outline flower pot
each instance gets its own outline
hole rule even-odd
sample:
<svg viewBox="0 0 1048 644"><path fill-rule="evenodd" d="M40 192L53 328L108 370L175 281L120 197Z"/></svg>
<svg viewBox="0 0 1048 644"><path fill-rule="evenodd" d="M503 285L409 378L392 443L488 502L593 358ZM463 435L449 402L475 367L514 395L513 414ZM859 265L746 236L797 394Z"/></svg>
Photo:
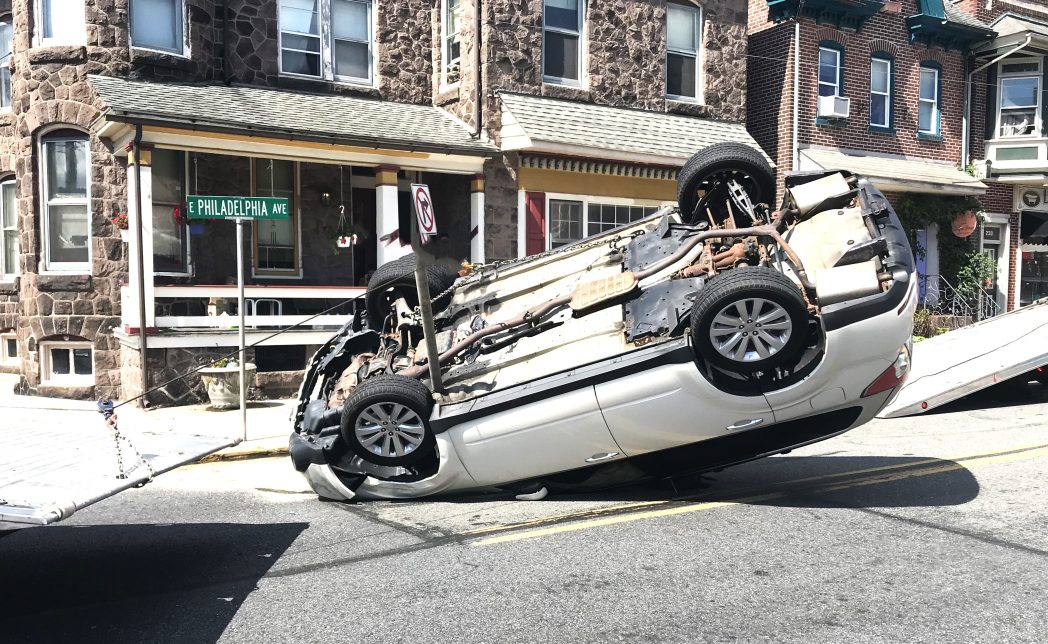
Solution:
<svg viewBox="0 0 1048 644"><path fill-rule="evenodd" d="M123 243L128 243L130 238L129 229L118 229L120 238Z"/></svg>
<svg viewBox="0 0 1048 644"><path fill-rule="evenodd" d="M226 409L240 407L240 387L239 380L240 366L227 366L225 367L209 367L199 371L209 399L210 407L217 409ZM245 367L246 371L246 388L252 387L255 379L256 368L255 364L247 363Z"/></svg>

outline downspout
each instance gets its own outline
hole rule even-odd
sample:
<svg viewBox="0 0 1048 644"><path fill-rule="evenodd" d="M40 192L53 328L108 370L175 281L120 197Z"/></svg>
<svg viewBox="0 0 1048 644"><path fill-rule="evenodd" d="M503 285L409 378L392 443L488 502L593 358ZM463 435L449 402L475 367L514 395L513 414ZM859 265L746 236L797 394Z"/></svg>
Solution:
<svg viewBox="0 0 1048 644"><path fill-rule="evenodd" d="M148 387L147 372L147 334L145 288L143 236L142 190L141 173L141 145L143 130L141 125L136 125L135 134L132 144L133 168L135 178L136 246L136 268L139 276L137 293L138 305L139 337L140 364L143 396L139 399L139 403L142 408L146 407L146 399L144 395Z"/></svg>
<svg viewBox="0 0 1048 644"><path fill-rule="evenodd" d="M475 33L474 37L475 47L475 72L476 78L475 82L476 88L475 127L474 138L480 138L484 130L483 125L484 102L483 93L482 52L482 0L475 0Z"/></svg>
<svg viewBox="0 0 1048 644"><path fill-rule="evenodd" d="M965 88L964 107L962 111L962 149L961 166L967 166L969 162L970 146L970 118L972 77L977 73L1018 52L1028 46L1032 40L1032 34L1028 34L1025 41L1021 44L967 73Z"/></svg>
<svg viewBox="0 0 1048 644"><path fill-rule="evenodd" d="M793 112L792 135L792 151L791 170L795 172L799 171L799 136L798 132L799 126L799 85L800 77L799 73L800 53L800 22L798 18L794 22L795 29L794 38L793 103L792 108Z"/></svg>
<svg viewBox="0 0 1048 644"><path fill-rule="evenodd" d="M229 58L229 42L230 38L229 21L229 0L224 0L222 5L223 9L222 18L223 42L222 48L223 70L223 78L224 82L227 86L231 84L232 80L232 76Z"/></svg>

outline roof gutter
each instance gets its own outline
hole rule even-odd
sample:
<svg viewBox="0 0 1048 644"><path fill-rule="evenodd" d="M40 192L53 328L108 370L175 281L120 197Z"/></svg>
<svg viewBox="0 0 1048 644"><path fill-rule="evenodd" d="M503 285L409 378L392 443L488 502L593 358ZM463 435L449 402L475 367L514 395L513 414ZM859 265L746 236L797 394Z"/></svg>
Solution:
<svg viewBox="0 0 1048 644"><path fill-rule="evenodd" d="M968 72L966 77L964 103L962 114L962 147L961 166L967 166L970 162L970 127L971 93L972 79L975 74L1022 50L1032 42L1033 34L1028 33L1024 42L982 65Z"/></svg>
<svg viewBox="0 0 1048 644"><path fill-rule="evenodd" d="M220 125L204 125L197 123L180 121L165 117L136 116L124 112L112 111L105 117L108 121L124 123L137 126L178 127L194 131L255 137L261 137L292 141L366 147L376 150L381 149L449 156L469 156L492 157L498 152L493 146L480 150L472 147L407 144L384 141L372 138L345 138L303 135L282 131L263 129L238 128Z"/></svg>

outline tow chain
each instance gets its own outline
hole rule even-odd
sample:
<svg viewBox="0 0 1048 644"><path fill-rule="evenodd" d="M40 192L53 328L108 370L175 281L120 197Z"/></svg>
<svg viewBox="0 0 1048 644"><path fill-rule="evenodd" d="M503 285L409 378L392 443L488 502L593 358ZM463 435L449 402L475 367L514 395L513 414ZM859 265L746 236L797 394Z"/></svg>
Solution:
<svg viewBox="0 0 1048 644"><path fill-rule="evenodd" d="M142 485L153 480L156 474L153 469L130 439L120 432L118 424L118 417L114 410L114 403L110 400L98 401L98 410L102 415L113 438L118 471L117 479L127 479L129 474L143 466L149 471L148 479ZM130 468L125 468L123 458L123 443L134 454L137 459Z"/></svg>

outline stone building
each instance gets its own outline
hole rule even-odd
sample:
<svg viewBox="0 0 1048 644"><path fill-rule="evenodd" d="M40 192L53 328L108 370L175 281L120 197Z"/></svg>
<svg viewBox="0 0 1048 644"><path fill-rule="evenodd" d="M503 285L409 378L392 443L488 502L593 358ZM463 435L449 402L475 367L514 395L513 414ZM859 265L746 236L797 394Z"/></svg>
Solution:
<svg viewBox="0 0 1048 644"><path fill-rule="evenodd" d="M741 0L54 0L0 0L0 335L0 369L22 373L22 389L50 395L126 398L229 351L236 343L233 277L237 274L235 225L228 221L189 221L185 206L188 195L277 196L291 200L291 220L255 222L244 241L248 326L261 387L275 389L295 382L310 351L344 321L371 269L406 252L410 183L430 185L441 236L437 246L449 262L503 259L545 250L637 218L675 197L674 174L694 149L722 140L753 141L745 132L746 4ZM150 394L156 404L196 400L199 384L186 379ZM272 330L295 323L301 326L272 338Z"/></svg>
<svg viewBox="0 0 1048 644"><path fill-rule="evenodd" d="M994 30L973 7L983 2L954 3L949 0L810 0L751 0L749 4L749 67L748 128L777 164L779 173L842 167L869 177L895 205L919 203L929 208L946 197L983 197L988 185L971 175L966 151L969 122L966 81L973 68L973 53L994 36ZM987 293L994 312L1014 305L1014 295L1008 284L1009 215L988 207L988 219L972 239L973 249L998 259L998 276ZM933 225L918 233L918 270L923 275L922 296L927 304L947 292L941 274L939 249L949 232Z"/></svg>

